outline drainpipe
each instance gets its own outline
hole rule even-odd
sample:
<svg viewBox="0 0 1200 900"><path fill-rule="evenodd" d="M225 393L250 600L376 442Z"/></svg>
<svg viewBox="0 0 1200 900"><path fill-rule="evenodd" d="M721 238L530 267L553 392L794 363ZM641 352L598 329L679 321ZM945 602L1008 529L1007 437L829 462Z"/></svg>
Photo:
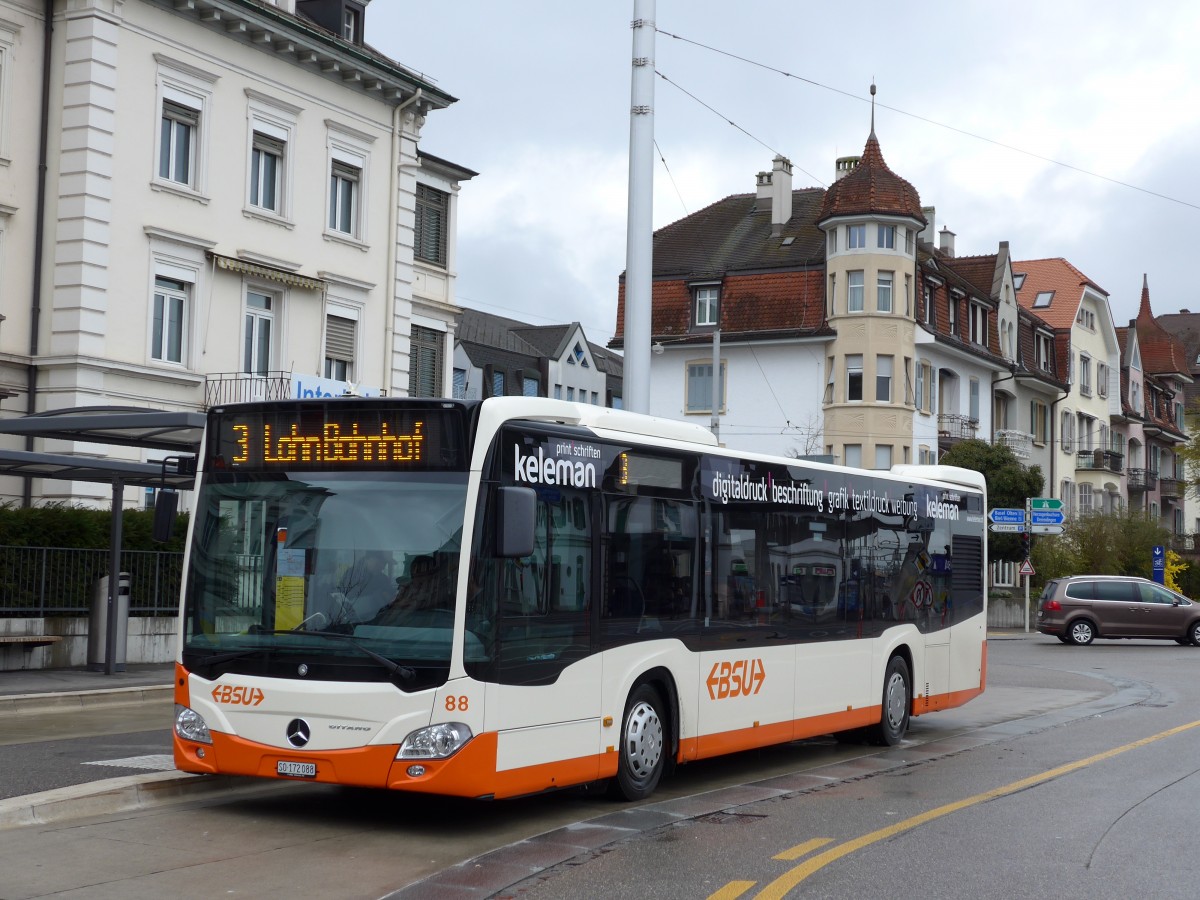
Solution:
<svg viewBox="0 0 1200 900"><path fill-rule="evenodd" d="M398 176L400 161L400 125L403 112L423 97L423 88L417 88L411 97L396 106L393 112L389 182L389 221L386 277L389 285L386 291L388 302L385 310L384 365L383 394L392 397L392 366L396 293L396 250L398 221Z"/></svg>
<svg viewBox="0 0 1200 900"><path fill-rule="evenodd" d="M42 274L44 251L44 232L46 216L46 192L50 105L50 82L51 76L54 0L43 0L44 29L40 115L40 129L35 220L35 239L30 314L30 345L27 372L26 410L28 415L36 412L38 370L36 360L39 351ZM32 504L32 476L24 476L23 507L28 509ZM25 450L33 451L34 439L31 434L25 438Z"/></svg>
<svg viewBox="0 0 1200 900"><path fill-rule="evenodd" d="M1056 472L1056 460L1058 451L1057 444L1057 419L1056 408L1058 404L1069 396L1070 392L1069 386L1061 395L1053 401L1050 407L1050 429L1051 443L1049 496L1053 497L1055 487L1057 483Z"/></svg>

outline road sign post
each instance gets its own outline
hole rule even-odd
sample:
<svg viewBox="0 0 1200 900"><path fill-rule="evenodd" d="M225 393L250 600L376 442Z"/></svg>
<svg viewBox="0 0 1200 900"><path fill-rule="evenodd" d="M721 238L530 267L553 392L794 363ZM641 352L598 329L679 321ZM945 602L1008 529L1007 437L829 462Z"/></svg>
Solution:
<svg viewBox="0 0 1200 900"><path fill-rule="evenodd" d="M1157 583L1165 585L1165 548L1161 545L1155 545L1152 549L1152 580Z"/></svg>

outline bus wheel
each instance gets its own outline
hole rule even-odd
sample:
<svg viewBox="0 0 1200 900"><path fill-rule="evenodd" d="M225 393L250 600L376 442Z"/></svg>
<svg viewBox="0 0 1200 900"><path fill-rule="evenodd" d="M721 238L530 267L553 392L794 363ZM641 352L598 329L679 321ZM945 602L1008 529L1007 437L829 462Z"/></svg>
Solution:
<svg viewBox="0 0 1200 900"><path fill-rule="evenodd" d="M873 728L872 743L887 746L894 746L900 743L907 730L912 702L911 677L908 666L903 657L898 655L892 657L886 670L882 695L882 710L879 724Z"/></svg>
<svg viewBox="0 0 1200 900"><path fill-rule="evenodd" d="M633 691L626 705L620 738L618 770L612 793L618 799L633 801L646 798L654 791L662 775L665 764L665 731L661 697L653 687L643 683Z"/></svg>

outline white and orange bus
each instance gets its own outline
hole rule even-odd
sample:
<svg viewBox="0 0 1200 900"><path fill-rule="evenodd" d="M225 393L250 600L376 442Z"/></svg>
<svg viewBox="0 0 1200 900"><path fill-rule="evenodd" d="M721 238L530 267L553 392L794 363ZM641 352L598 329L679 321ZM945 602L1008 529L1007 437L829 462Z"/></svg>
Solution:
<svg viewBox="0 0 1200 900"><path fill-rule="evenodd" d="M187 553L175 695L174 755L180 770L297 779L481 798L509 797L606 780L621 798L642 799L677 764L833 732L895 745L913 716L966 703L985 685L985 484L981 474L951 467L897 466L885 473L725 450L701 427L554 399L513 397L474 401L345 398L230 405L209 412Z"/></svg>

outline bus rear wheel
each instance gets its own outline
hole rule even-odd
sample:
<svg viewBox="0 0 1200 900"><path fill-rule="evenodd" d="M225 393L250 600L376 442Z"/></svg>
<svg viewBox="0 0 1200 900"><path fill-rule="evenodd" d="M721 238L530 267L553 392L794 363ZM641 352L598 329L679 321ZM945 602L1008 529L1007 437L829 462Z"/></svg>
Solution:
<svg viewBox="0 0 1200 900"><path fill-rule="evenodd" d="M633 691L628 700L622 721L619 750L618 773L611 790L615 798L629 801L641 800L651 795L658 785L665 767L666 733L662 699L658 691L649 684L641 684Z"/></svg>
<svg viewBox="0 0 1200 900"><path fill-rule="evenodd" d="M870 739L873 744L888 746L894 746L900 743L906 733L909 721L912 699L911 676L907 662L901 655L891 657L885 673L882 695L882 706L880 722L871 729Z"/></svg>

